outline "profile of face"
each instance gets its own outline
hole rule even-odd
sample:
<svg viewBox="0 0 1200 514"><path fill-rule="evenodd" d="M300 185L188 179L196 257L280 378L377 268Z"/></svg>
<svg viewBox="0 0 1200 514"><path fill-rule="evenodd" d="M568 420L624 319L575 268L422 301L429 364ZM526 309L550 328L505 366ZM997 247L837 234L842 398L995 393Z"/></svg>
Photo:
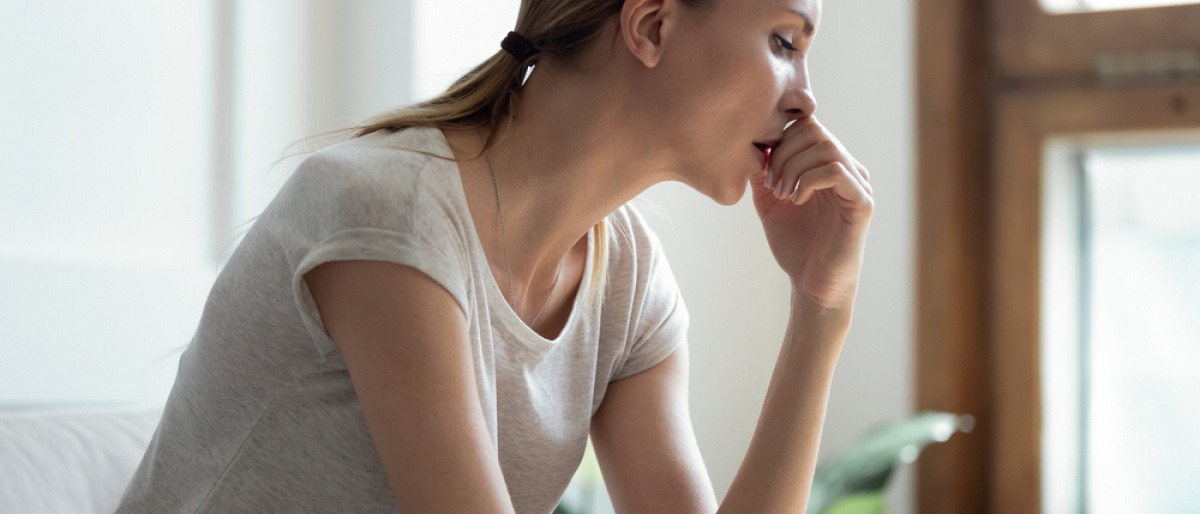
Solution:
<svg viewBox="0 0 1200 514"><path fill-rule="evenodd" d="M646 70L644 83L639 84L647 96L645 107L659 129L653 136L673 151L672 160L679 165L674 177L726 206L735 203L743 196L748 178L766 167L768 147L778 143L788 122L813 114L816 106L810 87L806 59L821 15L821 0L712 0L707 7L687 8L677 3L673 19L665 15L659 28L662 32L662 52L654 66Z"/></svg>

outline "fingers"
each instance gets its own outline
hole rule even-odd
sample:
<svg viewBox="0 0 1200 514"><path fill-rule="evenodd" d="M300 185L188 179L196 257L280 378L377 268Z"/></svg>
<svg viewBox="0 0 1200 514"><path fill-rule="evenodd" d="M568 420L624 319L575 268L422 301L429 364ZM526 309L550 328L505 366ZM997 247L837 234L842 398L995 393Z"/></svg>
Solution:
<svg viewBox="0 0 1200 514"><path fill-rule="evenodd" d="M870 179L870 174L868 170L865 166L860 163L856 161L857 167L864 180L869 183Z"/></svg>
<svg viewBox="0 0 1200 514"><path fill-rule="evenodd" d="M802 205L808 202L817 191L830 189L841 198L854 201L864 200L869 196L848 170L840 163L831 163L811 170L801 175L795 189L788 198L793 204Z"/></svg>
<svg viewBox="0 0 1200 514"><path fill-rule="evenodd" d="M823 139L833 139L832 135L826 132L822 126L816 121L815 117L810 116L796 121L785 129L782 140L778 146L773 150L773 154L789 157L809 148Z"/></svg>
<svg viewBox="0 0 1200 514"><path fill-rule="evenodd" d="M802 176L836 163L845 171L846 177L855 183L857 189L869 196L873 195L873 190L869 181L870 174L866 167L851 156L838 140L814 119L810 117L798 121L786 129L784 139L772 152L770 169L764 184L773 189L773 195L782 200L786 199L797 200L796 195L801 193L799 185ZM848 190L837 190L840 193L855 194Z"/></svg>
<svg viewBox="0 0 1200 514"><path fill-rule="evenodd" d="M789 158L781 159L780 163L772 166L775 176L779 178L775 187L775 195L783 200L791 190L787 186L794 188L796 180L803 172L829 164L844 161L841 150L835 142L829 139L823 139Z"/></svg>
<svg viewBox="0 0 1200 514"><path fill-rule="evenodd" d="M870 174L867 168L856 160L854 162L855 166L854 169L856 172L856 178L858 178L861 186L865 189L867 193L873 196L873 189L870 183Z"/></svg>

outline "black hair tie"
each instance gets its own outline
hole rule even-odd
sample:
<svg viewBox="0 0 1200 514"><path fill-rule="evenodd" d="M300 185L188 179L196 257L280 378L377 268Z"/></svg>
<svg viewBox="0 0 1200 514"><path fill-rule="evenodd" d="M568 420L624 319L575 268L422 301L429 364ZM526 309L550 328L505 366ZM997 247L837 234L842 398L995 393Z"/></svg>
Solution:
<svg viewBox="0 0 1200 514"><path fill-rule="evenodd" d="M531 42L517 32L510 31L501 43L501 48L513 56L520 62L524 62L536 55L539 51Z"/></svg>

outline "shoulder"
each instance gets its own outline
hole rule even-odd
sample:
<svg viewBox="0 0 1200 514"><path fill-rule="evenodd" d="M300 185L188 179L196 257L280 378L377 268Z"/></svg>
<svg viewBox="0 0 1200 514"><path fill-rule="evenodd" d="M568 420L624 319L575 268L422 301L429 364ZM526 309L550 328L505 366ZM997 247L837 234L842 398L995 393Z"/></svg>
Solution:
<svg viewBox="0 0 1200 514"><path fill-rule="evenodd" d="M689 322L688 312L661 242L640 210L633 204L628 203L610 214L610 265L605 295L606 301L614 303L621 308L614 311L628 314L622 361L614 370L611 380L618 380L644 371L662 361L681 344L685 337Z"/></svg>
<svg viewBox="0 0 1200 514"><path fill-rule="evenodd" d="M419 167L433 161L448 162L453 160L453 155L439 129L431 127L412 127L395 131L381 130L339 142L315 153L312 157L318 157L333 162L341 162L345 164L359 164L382 161L393 165L398 164Z"/></svg>
<svg viewBox="0 0 1200 514"><path fill-rule="evenodd" d="M610 258L610 265L618 269L627 268L639 271L635 274L646 275L660 261L665 266L666 260L661 241L635 203L636 201L626 203L616 210L608 217L610 234L608 235Z"/></svg>
<svg viewBox="0 0 1200 514"><path fill-rule="evenodd" d="M421 128L413 128L394 132L380 131L340 142L315 152L302 161L289 181L299 186L317 186L325 188L335 187L344 192L356 192L362 194L384 192L395 193L397 188L415 187L419 184L422 173L428 167L440 165L445 166L453 161L445 158L450 153L436 139L435 129Z"/></svg>
<svg viewBox="0 0 1200 514"><path fill-rule="evenodd" d="M627 203L609 216L607 288L605 294L608 299L620 302L633 302L635 310L643 310L665 312L671 311L679 300L679 289L662 243L641 211L634 203Z"/></svg>
<svg viewBox="0 0 1200 514"><path fill-rule="evenodd" d="M345 216L363 222L378 222L414 209L440 209L450 212L455 210L454 161L444 157L451 154L437 128L411 128L394 132L381 131L334 144L310 155L300 163L279 192L266 213L300 221L309 218L327 219L331 216Z"/></svg>
<svg viewBox="0 0 1200 514"><path fill-rule="evenodd" d="M411 130L365 137L335 144L311 155L302 162L255 223L254 235L283 248L295 267L305 262L318 263L322 260L393 260L403 256L410 261L444 261L465 269L470 257L469 215L458 185L455 163L423 152L440 150L430 136L442 137L437 129Z"/></svg>

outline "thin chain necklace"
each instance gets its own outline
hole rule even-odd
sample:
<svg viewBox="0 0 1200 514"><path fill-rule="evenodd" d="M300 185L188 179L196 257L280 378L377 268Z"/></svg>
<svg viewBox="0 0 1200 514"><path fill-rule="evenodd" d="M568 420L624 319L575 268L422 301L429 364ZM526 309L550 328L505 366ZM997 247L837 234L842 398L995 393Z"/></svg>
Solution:
<svg viewBox="0 0 1200 514"><path fill-rule="evenodd" d="M500 199L500 192L497 179L488 153L485 150L484 155L492 180L495 192L497 206L497 210L503 253L505 261L507 279L511 308L520 315L516 303L516 296L512 278L511 268L503 214ZM555 291L561 275L565 261L565 257L560 261L551 289L529 325L531 327L536 325L549 300ZM480 143L484 144L482 134L480 134Z"/></svg>

